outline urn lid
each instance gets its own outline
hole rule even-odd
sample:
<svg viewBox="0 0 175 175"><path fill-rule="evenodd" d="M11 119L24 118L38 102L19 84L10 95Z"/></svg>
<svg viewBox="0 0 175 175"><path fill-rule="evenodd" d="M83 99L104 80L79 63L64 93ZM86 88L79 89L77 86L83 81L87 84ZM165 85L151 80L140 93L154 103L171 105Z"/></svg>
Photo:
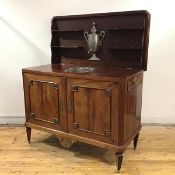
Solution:
<svg viewBox="0 0 175 175"><path fill-rule="evenodd" d="M91 33L96 33L97 31L96 27L94 26L96 25L95 22L92 23L93 27L91 29Z"/></svg>
<svg viewBox="0 0 175 175"><path fill-rule="evenodd" d="M81 62L85 62L91 64L96 64L106 66L113 66L119 68L127 68L134 69L147 70L148 45L149 41L150 13L144 10L139 11L115 12L108 13L88 14L81 15L61 16L57 16L53 17L52 22L51 30L52 34L51 43L51 60L52 64L57 64L63 62L75 63ZM84 32L88 30L88 33L95 33L99 34L101 30L105 32L105 36L96 54L100 59L99 61L87 61L92 56L91 53L88 53L88 48L87 43L84 37Z"/></svg>

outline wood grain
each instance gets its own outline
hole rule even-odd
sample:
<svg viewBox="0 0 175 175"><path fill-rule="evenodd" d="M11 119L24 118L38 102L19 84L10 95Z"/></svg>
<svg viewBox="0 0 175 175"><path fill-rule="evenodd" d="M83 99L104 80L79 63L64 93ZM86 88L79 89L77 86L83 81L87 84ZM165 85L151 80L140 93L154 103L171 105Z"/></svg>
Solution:
<svg viewBox="0 0 175 175"><path fill-rule="evenodd" d="M36 175L34 174L43 175L69 175L73 173L75 175L94 175L98 174L103 175L111 175L116 174L115 157L114 152L92 146L82 143L75 143L71 149L65 149L60 146L56 137L44 132L33 130L31 144L28 144L25 131L25 127L0 127L0 175L9 175L13 174L18 175ZM125 175L175 175L175 127L155 126L144 126L140 134L139 143L137 150L133 151L133 144L131 144L125 153L123 165L120 174Z"/></svg>

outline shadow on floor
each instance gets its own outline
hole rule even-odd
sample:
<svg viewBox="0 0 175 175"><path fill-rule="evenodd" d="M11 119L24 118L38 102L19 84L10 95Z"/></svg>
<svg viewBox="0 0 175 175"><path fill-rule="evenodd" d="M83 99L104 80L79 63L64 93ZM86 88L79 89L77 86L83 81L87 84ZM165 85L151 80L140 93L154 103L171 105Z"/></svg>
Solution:
<svg viewBox="0 0 175 175"><path fill-rule="evenodd" d="M83 159L87 159L92 160L90 159L94 158L101 161L102 162L109 164L114 164L115 162L115 153L111 151L106 150L95 146L79 142L75 142L71 148L66 148L61 145L60 144L57 138L53 135L54 136L50 136L44 139L42 142L43 143L57 148L62 149L66 151L70 151L70 152L74 153L74 156Z"/></svg>

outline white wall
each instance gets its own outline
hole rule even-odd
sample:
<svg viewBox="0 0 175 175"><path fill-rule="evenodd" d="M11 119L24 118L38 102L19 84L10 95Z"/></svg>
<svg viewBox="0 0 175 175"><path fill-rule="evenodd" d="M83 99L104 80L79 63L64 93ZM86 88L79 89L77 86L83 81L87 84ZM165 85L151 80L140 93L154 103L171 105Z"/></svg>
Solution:
<svg viewBox="0 0 175 175"><path fill-rule="evenodd" d="M175 123L175 49L175 24L174 20L175 16L173 0L160 1L142 0L103 0L99 1L89 0L27 0L1 0L0 3L0 84L0 123L24 123L24 107L21 68L50 63L50 40L51 36L50 29L50 22L52 17L56 15L63 15L80 14L117 11L139 10L146 9L152 14L151 21L148 70L145 74L143 93L143 100L142 121L148 123Z"/></svg>

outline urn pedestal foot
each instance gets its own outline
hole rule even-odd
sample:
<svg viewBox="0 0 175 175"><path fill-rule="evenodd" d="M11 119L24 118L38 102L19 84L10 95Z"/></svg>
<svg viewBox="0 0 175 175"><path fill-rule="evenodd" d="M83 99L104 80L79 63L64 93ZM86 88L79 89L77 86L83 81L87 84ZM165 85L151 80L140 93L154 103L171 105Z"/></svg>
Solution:
<svg viewBox="0 0 175 175"><path fill-rule="evenodd" d="M93 54L91 58L87 59L92 61L96 60L100 60L97 56L96 58L96 54Z"/></svg>

